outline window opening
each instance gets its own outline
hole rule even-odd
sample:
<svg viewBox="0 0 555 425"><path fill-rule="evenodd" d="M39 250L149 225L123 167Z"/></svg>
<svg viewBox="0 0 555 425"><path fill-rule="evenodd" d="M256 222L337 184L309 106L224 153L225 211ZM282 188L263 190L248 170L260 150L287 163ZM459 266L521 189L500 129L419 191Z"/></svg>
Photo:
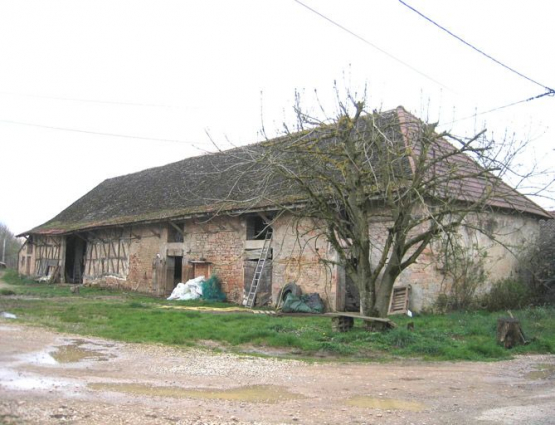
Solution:
<svg viewBox="0 0 555 425"><path fill-rule="evenodd" d="M261 216L257 215L247 216L247 240L264 240L268 232L272 229L265 221Z"/></svg>

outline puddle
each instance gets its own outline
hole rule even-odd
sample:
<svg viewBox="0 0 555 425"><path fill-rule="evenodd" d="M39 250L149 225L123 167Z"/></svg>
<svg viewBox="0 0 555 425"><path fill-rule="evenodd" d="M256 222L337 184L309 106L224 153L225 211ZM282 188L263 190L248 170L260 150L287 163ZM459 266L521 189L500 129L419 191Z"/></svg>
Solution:
<svg viewBox="0 0 555 425"><path fill-rule="evenodd" d="M51 378L30 374L23 374L23 373L8 369L0 369L0 386L10 390L54 390L68 385L68 382Z"/></svg>
<svg viewBox="0 0 555 425"><path fill-rule="evenodd" d="M105 354L90 348L84 347L84 345L91 345L90 342L83 340L73 340L70 344L58 347L49 355L58 363L76 363L85 360L107 361L110 358L115 356Z"/></svg>
<svg viewBox="0 0 555 425"><path fill-rule="evenodd" d="M91 383L87 386L94 390L112 391L138 395L177 398L210 399L247 402L254 403L267 403L272 404L291 400L305 398L301 395L292 393L280 387L272 386L251 386L235 388L227 390L195 390L178 387L162 386L152 386L144 384Z"/></svg>
<svg viewBox="0 0 555 425"><path fill-rule="evenodd" d="M374 398L367 396L356 396L348 400L346 404L351 406L376 409L389 410L402 410L406 411L419 412L427 408L426 406L420 403L395 399L388 399Z"/></svg>
<svg viewBox="0 0 555 425"><path fill-rule="evenodd" d="M20 356L23 361L33 364L46 365L54 365L59 363L54 359L50 353L46 352L38 352Z"/></svg>
<svg viewBox="0 0 555 425"><path fill-rule="evenodd" d="M535 380L547 379L555 376L555 364L538 364L536 367L537 370L532 371L526 374L526 378L530 379Z"/></svg>

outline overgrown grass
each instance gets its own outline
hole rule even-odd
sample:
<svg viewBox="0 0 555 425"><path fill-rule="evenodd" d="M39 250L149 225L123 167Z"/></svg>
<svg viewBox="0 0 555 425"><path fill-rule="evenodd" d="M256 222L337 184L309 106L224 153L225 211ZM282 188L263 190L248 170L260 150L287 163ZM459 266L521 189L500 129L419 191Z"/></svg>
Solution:
<svg viewBox="0 0 555 425"><path fill-rule="evenodd" d="M533 342L507 351L495 343L496 320L505 313L465 312L442 315L424 315L410 318L398 316L392 317L399 327L387 333L372 333L362 329L361 323L355 323L355 329L347 333L332 332L330 319L322 317L279 317L241 313L225 314L212 314L198 311L162 308L166 306L210 306L217 308L231 306L225 303L175 302L137 294L83 287L78 295L71 293L68 286L40 284L20 279L9 271L3 279L13 285L10 289L18 296L0 296L0 311L8 311L17 315L20 321L50 327L60 331L103 337L123 341L143 343L157 343L186 346L198 345L207 340L215 341L225 348L239 350L254 346L262 350L266 347L285 349L302 356L333 356L341 358L382 360L398 357L437 360L489 360L509 358L512 354L535 353L555 353L555 308L538 308L513 311L514 315L521 320L525 334ZM405 327L409 321L414 322L414 332Z"/></svg>

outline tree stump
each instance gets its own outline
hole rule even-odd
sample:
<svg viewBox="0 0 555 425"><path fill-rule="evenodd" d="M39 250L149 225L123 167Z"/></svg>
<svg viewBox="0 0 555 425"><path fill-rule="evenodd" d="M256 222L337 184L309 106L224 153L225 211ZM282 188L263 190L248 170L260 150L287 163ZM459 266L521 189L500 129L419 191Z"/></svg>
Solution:
<svg viewBox="0 0 555 425"><path fill-rule="evenodd" d="M346 317L343 316L339 317L333 317L332 320L332 330L336 332L347 332L351 330L353 328L354 324L354 319L351 317Z"/></svg>
<svg viewBox="0 0 555 425"><path fill-rule="evenodd" d="M525 344L526 342L525 338L520 325L520 320L513 318L499 318L497 325L497 342L502 345L506 348L511 348L518 345Z"/></svg>

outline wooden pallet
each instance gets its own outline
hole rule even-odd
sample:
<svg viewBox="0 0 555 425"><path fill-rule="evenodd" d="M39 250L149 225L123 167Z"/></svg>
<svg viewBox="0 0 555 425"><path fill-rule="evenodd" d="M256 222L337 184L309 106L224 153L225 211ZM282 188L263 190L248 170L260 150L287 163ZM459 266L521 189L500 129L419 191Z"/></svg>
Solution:
<svg viewBox="0 0 555 425"><path fill-rule="evenodd" d="M388 315L399 314L407 314L409 306L410 285L403 286L394 287L391 294Z"/></svg>

